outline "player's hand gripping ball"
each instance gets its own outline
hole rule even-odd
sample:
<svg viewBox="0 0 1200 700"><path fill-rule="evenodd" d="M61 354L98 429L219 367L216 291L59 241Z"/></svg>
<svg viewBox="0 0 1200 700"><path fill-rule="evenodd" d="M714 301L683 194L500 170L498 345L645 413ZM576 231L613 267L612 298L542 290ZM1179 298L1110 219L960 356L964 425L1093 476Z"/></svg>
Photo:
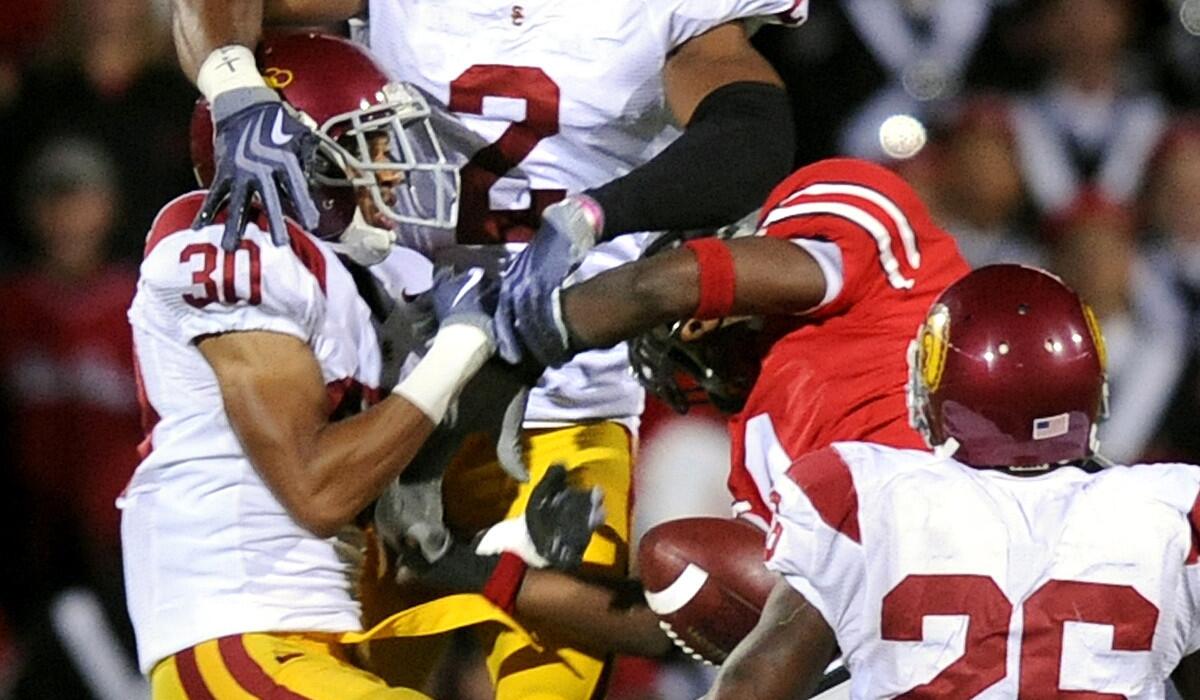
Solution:
<svg viewBox="0 0 1200 700"><path fill-rule="evenodd" d="M680 648L697 660L719 665L755 625L776 578L763 564L765 534L748 522L732 519L700 517L668 521L648 530L639 547L639 564L648 606L660 617L660 625Z"/></svg>

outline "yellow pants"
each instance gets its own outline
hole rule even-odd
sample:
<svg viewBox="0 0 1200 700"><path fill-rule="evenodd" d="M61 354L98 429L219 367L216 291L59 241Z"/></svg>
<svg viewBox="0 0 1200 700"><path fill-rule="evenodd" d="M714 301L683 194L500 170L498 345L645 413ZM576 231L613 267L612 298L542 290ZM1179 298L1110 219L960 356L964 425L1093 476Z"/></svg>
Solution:
<svg viewBox="0 0 1200 700"><path fill-rule="evenodd" d="M241 634L208 641L167 658L155 666L150 676L153 700L418 700L428 697L413 690L389 687L382 679L351 664L334 634Z"/></svg>
<svg viewBox="0 0 1200 700"><path fill-rule="evenodd" d="M465 537L504 518L516 516L524 510L534 486L554 463L565 465L576 485L602 487L605 499L606 521L593 537L584 557L584 573L591 578L623 579L628 574L631 494L632 444L629 432L619 423L605 421L558 428L525 430L525 455L531 479L520 485L500 471L492 445L482 440L467 443L447 471L444 492L447 522ZM526 636L500 625L485 625L478 628L487 658L487 666L499 700L584 700L601 694L608 659L593 657L555 642L551 636L531 628L542 649L531 647ZM401 665L410 669L432 666L445 640L431 637L393 641L371 646L371 666L383 676L407 686L421 687L421 678L402 671L394 675ZM363 600L369 623L397 608ZM400 592L383 595L398 603L404 599ZM378 646L391 646L388 652Z"/></svg>

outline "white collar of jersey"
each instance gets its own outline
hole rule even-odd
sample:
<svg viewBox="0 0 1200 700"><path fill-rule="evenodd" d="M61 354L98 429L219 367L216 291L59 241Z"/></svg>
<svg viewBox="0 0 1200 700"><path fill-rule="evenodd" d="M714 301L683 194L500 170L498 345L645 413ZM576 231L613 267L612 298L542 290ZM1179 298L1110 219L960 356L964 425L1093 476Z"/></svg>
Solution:
<svg viewBox="0 0 1200 700"><path fill-rule="evenodd" d="M330 245L337 253L345 255L358 264L368 266L378 264L387 258L396 242L396 233L392 230L373 226L367 223L363 217L361 210L356 208L355 215L350 224L336 241L330 241Z"/></svg>

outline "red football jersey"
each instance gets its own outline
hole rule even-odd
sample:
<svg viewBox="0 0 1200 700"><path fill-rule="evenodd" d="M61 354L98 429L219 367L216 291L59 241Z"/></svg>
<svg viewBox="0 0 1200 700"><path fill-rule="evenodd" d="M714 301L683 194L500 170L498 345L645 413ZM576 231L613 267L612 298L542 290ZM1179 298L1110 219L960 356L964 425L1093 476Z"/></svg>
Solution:
<svg viewBox="0 0 1200 700"><path fill-rule="evenodd" d="M751 513L767 521L771 515L766 503L775 481L800 456L838 441L869 441L902 448L925 448L922 438L909 426L906 403L907 349L936 295L969 270L952 237L934 224L915 191L892 171L874 164L854 159L830 159L802 168L780 184L767 199L760 224L766 235L786 239L807 239L836 245L841 261L840 270L827 271L827 277L842 281L834 296L807 314L768 318L766 331L773 340L763 360L760 376L741 413L730 421L734 454L729 484L738 514Z"/></svg>
<svg viewBox="0 0 1200 700"><path fill-rule="evenodd" d="M113 265L85 280L66 281L36 270L0 280L0 296L6 300L0 307L0 379L9 386L15 442L7 446L22 484L29 491L39 528L58 515L57 507L78 519L81 530L94 544L115 549L119 540L119 515L113 503L137 464L136 444L140 438L140 418L133 375L132 342L126 311L134 294L137 271Z"/></svg>

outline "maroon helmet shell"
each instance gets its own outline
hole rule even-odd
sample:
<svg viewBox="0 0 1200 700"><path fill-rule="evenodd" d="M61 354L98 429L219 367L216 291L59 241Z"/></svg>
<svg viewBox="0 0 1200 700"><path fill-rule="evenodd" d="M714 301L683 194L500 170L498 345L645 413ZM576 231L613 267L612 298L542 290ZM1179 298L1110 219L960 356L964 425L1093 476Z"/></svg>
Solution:
<svg viewBox="0 0 1200 700"><path fill-rule="evenodd" d="M1095 425L1103 417L1106 401L1105 348L1095 316L1075 292L1049 273L1019 265L992 265L975 270L947 288L931 308L913 345L910 394L914 425L933 447L956 441L955 459L978 467L1052 465L1091 458L1095 451Z"/></svg>
<svg viewBox="0 0 1200 700"><path fill-rule="evenodd" d="M457 168L447 160L430 121L431 111L425 98L411 86L391 81L363 47L337 36L310 31L267 34L258 46L256 57L265 82L299 113L300 118L321 137L319 162L324 157L325 167L316 166L310 174L310 188L322 216L316 234L335 238L349 225L356 209L355 187L368 189L377 208L397 224L415 224L450 228L455 224L458 180ZM212 119L207 101L198 99L191 121L191 151L196 177L202 186L209 186L215 174ZM368 138L377 132L390 136L389 158L382 162L372 156ZM389 188L384 181L404 183Z"/></svg>

